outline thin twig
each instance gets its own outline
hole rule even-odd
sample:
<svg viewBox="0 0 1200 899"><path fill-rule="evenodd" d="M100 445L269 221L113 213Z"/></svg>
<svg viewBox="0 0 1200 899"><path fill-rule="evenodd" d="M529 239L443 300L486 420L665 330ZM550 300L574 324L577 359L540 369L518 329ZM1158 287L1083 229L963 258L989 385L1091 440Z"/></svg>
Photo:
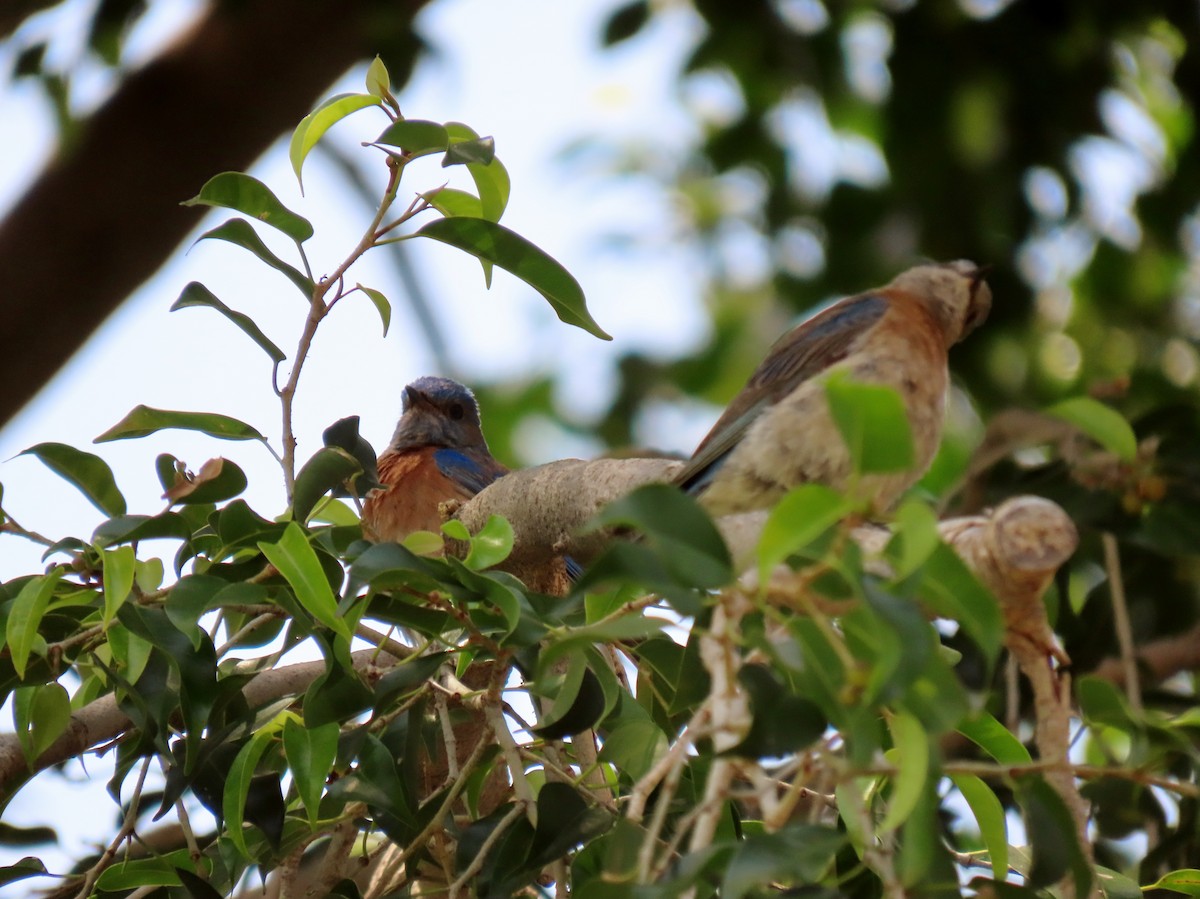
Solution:
<svg viewBox="0 0 1200 899"><path fill-rule="evenodd" d="M87 872L80 890L76 895L76 899L88 899L99 876L114 862L117 850L133 833L136 828L141 796L152 757L148 755L144 760L134 789L131 795L127 811L117 835L108 846L94 865Z"/></svg>
<svg viewBox="0 0 1200 899"><path fill-rule="evenodd" d="M526 811L522 803L518 802L497 824L480 846L473 860L457 879L448 887L448 899L457 899L461 891L470 879L477 875L481 869L488 855L500 838Z"/></svg>
<svg viewBox="0 0 1200 899"><path fill-rule="evenodd" d="M1120 561L1118 544L1114 535L1107 531L1102 533L1102 544L1114 616L1114 623L1124 677L1124 684L1126 695L1132 709L1139 714L1143 711L1143 707L1136 653Z"/></svg>

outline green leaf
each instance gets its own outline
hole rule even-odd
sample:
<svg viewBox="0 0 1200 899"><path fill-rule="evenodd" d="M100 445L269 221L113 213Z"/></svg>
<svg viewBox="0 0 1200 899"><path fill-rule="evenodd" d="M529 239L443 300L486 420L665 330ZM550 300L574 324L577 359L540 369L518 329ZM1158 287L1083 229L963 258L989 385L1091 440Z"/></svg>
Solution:
<svg viewBox="0 0 1200 899"><path fill-rule="evenodd" d="M786 494L771 511L765 524L758 544L759 580L764 587L768 583L772 569L787 558L815 540L855 510L855 504L838 492L821 484L805 484Z"/></svg>
<svg viewBox="0 0 1200 899"><path fill-rule="evenodd" d="M291 138L289 148L289 159L303 189L302 170L305 159L311 150L328 129L342 119L359 110L371 106L379 106L383 103L379 97L368 94L352 94L348 93L335 95L325 101L299 123Z"/></svg>
<svg viewBox="0 0 1200 899"><path fill-rule="evenodd" d="M384 99L390 96L390 78L387 68L380 57L377 54L370 64L365 79L365 85L369 94L380 99Z"/></svg>
<svg viewBox="0 0 1200 899"><path fill-rule="evenodd" d="M599 760L613 764L618 771L635 780L639 779L651 770L653 766L668 750L668 742L662 730L647 717L625 720L619 723L605 738L599 756Z"/></svg>
<svg viewBox="0 0 1200 899"><path fill-rule="evenodd" d="M901 396L890 387L855 382L845 377L830 377L825 386L830 412L848 448L854 471L858 474L888 473L912 468L915 460L910 423Z"/></svg>
<svg viewBox="0 0 1200 899"><path fill-rule="evenodd" d="M311 301L315 287L314 282L300 271L274 254L266 245L246 220L234 218L202 234L197 240L214 239L229 242L246 249L267 265L285 275L297 288L307 301Z"/></svg>
<svg viewBox="0 0 1200 899"><path fill-rule="evenodd" d="M74 485L101 511L110 516L124 515L126 511L126 501L117 486L111 469L105 461L97 456L60 443L41 443L23 451L20 455L33 455L53 471Z"/></svg>
<svg viewBox="0 0 1200 899"><path fill-rule="evenodd" d="M457 216L431 221L418 230L414 235L430 238L461 249L481 259L492 263L522 279L545 297L562 321L580 328L602 339L611 339L589 315L582 289L574 277L557 262L523 237L500 225L482 218Z"/></svg>
<svg viewBox="0 0 1200 899"><path fill-rule="evenodd" d="M1000 765L1016 766L1030 765L1032 761L1030 754L1021 742L994 717L989 713L981 711L975 717L962 721L957 730L984 750Z"/></svg>
<svg viewBox="0 0 1200 899"><path fill-rule="evenodd" d="M1087 895L1091 887L1092 871L1081 846L1073 818L1062 797L1040 776L1024 777L1018 784L1017 798L1022 810L1033 859L1026 876L1028 885L1035 887L1044 887L1056 882L1069 872L1073 875L1077 896Z"/></svg>
<svg viewBox="0 0 1200 899"><path fill-rule="evenodd" d="M390 303L386 297L381 291L371 288L366 287L359 283L355 287L369 298L375 307L381 319L383 327L383 336L386 336L390 326L391 312L391 307Z"/></svg>
<svg viewBox="0 0 1200 899"><path fill-rule="evenodd" d="M65 732L71 716L71 703L66 689L56 681L36 687L30 715L30 761L35 760Z"/></svg>
<svg viewBox="0 0 1200 899"><path fill-rule="evenodd" d="M493 138L489 136L454 142L450 144L442 161L442 167L474 163L486 166L495 159L495 143Z"/></svg>
<svg viewBox="0 0 1200 899"><path fill-rule="evenodd" d="M259 730L240 750L230 766L223 793L222 810L225 820L227 834L235 846L244 857L254 860L247 847L243 826L248 797L258 764L270 742L277 737L288 719L294 719L296 714L285 711Z"/></svg>
<svg viewBox="0 0 1200 899"><path fill-rule="evenodd" d="M767 666L759 664L747 664L738 671L737 678L750 697L753 716L751 728L742 741L728 751L732 754L760 758L770 757L775 758L791 754L815 742L827 729L828 721L815 703L790 691Z"/></svg>
<svg viewBox="0 0 1200 899"><path fill-rule="evenodd" d="M892 526L893 536L888 547L889 556L893 559L892 569L895 579L905 579L929 559L942 541L937 526L937 516L927 503L917 499L909 499L902 503L893 516Z"/></svg>
<svg viewBox="0 0 1200 899"><path fill-rule="evenodd" d="M886 753L890 763L898 770L892 781L892 788L885 817L879 827L880 832L886 833L895 829L907 820L921 798L929 773L930 749L928 736L918 720L906 712L896 712L888 722L893 741L893 748Z"/></svg>
<svg viewBox="0 0 1200 899"><path fill-rule="evenodd" d="M236 440L254 440L265 441L264 436L253 427L237 419L220 414L163 410L142 405L138 405L118 423L95 439L96 443L143 437L164 429L178 429L199 431L219 439Z"/></svg>
<svg viewBox="0 0 1200 899"><path fill-rule="evenodd" d="M407 119L394 122L380 134L374 143L399 147L408 155L413 158L446 150L449 144L449 136L445 127L437 122L415 119Z"/></svg>
<svg viewBox="0 0 1200 899"><path fill-rule="evenodd" d="M37 858L30 855L22 858L14 864L0 868L0 887L30 877L49 874L43 862Z"/></svg>
<svg viewBox="0 0 1200 899"><path fill-rule="evenodd" d="M779 882L789 885L818 883L830 867L839 850L846 842L846 836L830 828L813 825L791 825L777 833L754 834L740 843L724 871L724 880L720 895L725 899L740 899L748 895L761 895L764 885Z"/></svg>
<svg viewBox="0 0 1200 899"><path fill-rule="evenodd" d="M445 216L464 216L476 218L482 218L482 205L479 197L465 191L444 187L440 187L420 195Z"/></svg>
<svg viewBox="0 0 1200 899"><path fill-rule="evenodd" d="M302 527L291 521L278 542L274 544L261 542L257 545L270 563L276 567L292 587L301 606L319 622L347 639L351 636L349 624L338 612L336 599L314 550L310 544Z"/></svg>
<svg viewBox="0 0 1200 899"><path fill-rule="evenodd" d="M1179 869L1166 874L1154 883L1144 887L1145 892L1159 889L1163 889L1192 896L1200 896L1200 870L1194 869Z"/></svg>
<svg viewBox="0 0 1200 899"><path fill-rule="evenodd" d="M1133 733L1140 729L1126 698L1118 688L1109 681L1093 676L1083 676L1075 684L1079 704L1084 720L1091 724L1100 724L1109 726L1128 733Z"/></svg>
<svg viewBox="0 0 1200 899"><path fill-rule="evenodd" d="M668 484L646 484L608 505L594 520L598 526L634 527L645 535L649 543L683 583L706 589L715 589L726 585L733 577L733 567L727 546L713 522L694 499Z"/></svg>
<svg viewBox="0 0 1200 899"><path fill-rule="evenodd" d="M208 459L195 474L175 473L175 482L163 494L172 504L203 505L223 501L239 495L247 486L248 482L243 470L234 463L222 457Z"/></svg>
<svg viewBox="0 0 1200 899"><path fill-rule="evenodd" d="M177 869L193 871L194 867L188 849L184 848L159 856L136 859L123 859L105 870L98 878L95 885L99 894L130 891L142 887L177 887L182 885Z"/></svg>
<svg viewBox="0 0 1200 899"><path fill-rule="evenodd" d="M482 529L470 538L470 549L463 563L470 569L478 571L493 567L508 558L513 548L514 534L511 524L505 518L491 514Z"/></svg>
<svg viewBox="0 0 1200 899"><path fill-rule="evenodd" d="M1137 440L1132 428L1126 419L1119 413L1095 399L1084 396L1061 401L1045 410L1047 414L1066 421L1126 461L1134 460L1137 453Z"/></svg>
<svg viewBox="0 0 1200 899"><path fill-rule="evenodd" d="M38 637L38 630L50 599L62 575L62 569L56 568L48 574L32 577L24 585L14 600L7 618L5 635L12 665L18 677L24 679L27 662Z"/></svg>
<svg viewBox="0 0 1200 899"><path fill-rule="evenodd" d="M285 207L268 187L256 178L240 172L225 172L212 177L203 187L197 196L180 204L186 206L204 206L230 208L273 227L300 243L305 241L313 236L313 228L309 221Z"/></svg>
<svg viewBox="0 0 1200 899"><path fill-rule="evenodd" d="M333 446L323 446L306 462L297 475L294 490L292 515L298 521L306 521L313 509L325 494L338 487L362 471L362 465L355 457L343 449Z"/></svg>
<svg viewBox="0 0 1200 899"><path fill-rule="evenodd" d="M992 592L984 586L956 552L945 544L939 542L925 562L924 573L920 588L926 602L938 614L958 621L966 632L985 653L989 663L994 662L1000 650L1004 631L1003 619L999 604Z"/></svg>
<svg viewBox="0 0 1200 899"><path fill-rule="evenodd" d="M506 208L511 189L511 183L507 171L499 159L493 158L489 164L475 163L468 163L467 167L476 185L481 204L481 217L493 222L498 222ZM448 122L445 127L453 142L474 141L479 139L478 133L465 124L457 122Z"/></svg>
<svg viewBox="0 0 1200 899"><path fill-rule="evenodd" d="M193 281L186 285L178 298L170 307L170 311L191 307L207 307L215 309L232 322L256 343L277 364L285 360L287 356L267 337L250 317L227 306L201 283Z"/></svg>
<svg viewBox="0 0 1200 899"><path fill-rule="evenodd" d="M102 554L103 560L103 578L104 604L103 623L106 628L115 617L121 605L128 599L133 587L136 562L136 556L132 546L125 545L113 550L104 550Z"/></svg>
<svg viewBox="0 0 1200 899"><path fill-rule="evenodd" d="M308 814L309 823L315 827L319 816L320 800L336 756L339 731L337 723L330 722L315 728L305 728L300 722L289 718L284 725L283 740L286 757L302 801Z"/></svg>
<svg viewBox="0 0 1200 899"><path fill-rule="evenodd" d="M1003 806L990 787L978 776L967 774L951 774L951 779L962 795L974 815L991 862L994 878L1003 882L1007 876L1009 850L1006 818Z"/></svg>

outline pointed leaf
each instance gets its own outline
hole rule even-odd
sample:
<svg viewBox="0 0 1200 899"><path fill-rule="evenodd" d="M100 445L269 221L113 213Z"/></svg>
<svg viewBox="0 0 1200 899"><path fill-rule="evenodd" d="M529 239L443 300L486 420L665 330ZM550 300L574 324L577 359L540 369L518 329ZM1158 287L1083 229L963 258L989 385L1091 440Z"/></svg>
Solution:
<svg viewBox="0 0 1200 899"><path fill-rule="evenodd" d="M959 732L979 746L1001 765L1020 766L1031 764L1032 760L1029 752L1022 743L993 716L986 712L979 712L975 717L963 721L958 727Z"/></svg>
<svg viewBox="0 0 1200 899"><path fill-rule="evenodd" d="M222 457L217 457L206 461L194 475L177 474L175 483L164 494L164 498L170 500L172 504L204 504L220 502L238 495L247 487L248 481L242 469L234 463Z"/></svg>
<svg viewBox="0 0 1200 899"><path fill-rule="evenodd" d="M507 171L499 159L494 158L486 165L478 162L468 163L467 168L475 183L480 198L482 210L481 217L493 222L498 222L506 208L511 188L511 183ZM445 127L453 142L476 141L480 136L470 126L457 122L448 122Z"/></svg>
<svg viewBox="0 0 1200 899"><path fill-rule="evenodd" d="M306 728L300 722L290 719L284 724L283 739L285 753L299 793L308 814L310 824L315 826L318 819L320 799L337 753L339 728L336 723L330 722L315 728Z"/></svg>
<svg viewBox="0 0 1200 899"><path fill-rule="evenodd" d="M47 575L36 576L27 581L14 600L7 619L5 635L12 665L18 677L23 680L28 659L38 636L38 629L50 599L62 574L62 569L56 568Z"/></svg>
<svg viewBox="0 0 1200 899"><path fill-rule="evenodd" d="M286 360L286 355L267 337L250 317L227 306L206 287L198 282L193 281L186 285L178 298L170 307L170 311L191 307L205 306L215 309L232 322L246 334L276 363Z"/></svg>
<svg viewBox="0 0 1200 899"><path fill-rule="evenodd" d="M291 138L289 148L289 158L302 188L302 168L307 155L328 129L345 117L368 106L379 106L382 102L379 97L368 94L347 94L334 95L325 101L299 123Z"/></svg>
<svg viewBox="0 0 1200 899"><path fill-rule="evenodd" d="M450 140L445 127L435 122L416 119L406 119L394 122L376 139L375 143L399 147L412 158L443 151L447 148Z"/></svg>
<svg viewBox="0 0 1200 899"><path fill-rule="evenodd" d="M270 742L277 737L286 720L295 717L294 713L285 712L259 730L240 750L230 766L223 793L222 810L226 824L226 831L234 845L244 857L253 859L247 847L243 830L247 801L258 763Z"/></svg>
<svg viewBox="0 0 1200 899"><path fill-rule="evenodd" d="M239 172L225 172L212 177L203 187L197 196L180 204L186 206L202 206L230 208L273 227L300 243L312 237L314 228L306 219L286 208L266 185L252 176Z"/></svg>
<svg viewBox="0 0 1200 899"><path fill-rule="evenodd" d="M35 876L48 875L49 873L41 860L32 856L27 856L22 858L14 864L0 868L0 886L4 886L22 879Z"/></svg>
<svg viewBox="0 0 1200 899"><path fill-rule="evenodd" d="M576 326L602 339L611 339L592 318L587 309L583 291L573 276L557 262L523 237L498 224L482 219L458 216L431 221L415 233L456 247L492 263L524 280L545 297L562 321Z"/></svg>
<svg viewBox="0 0 1200 899"><path fill-rule="evenodd" d="M264 436L251 426L237 419L222 414L164 410L138 405L118 423L95 439L96 443L143 437L164 429L196 430L218 439L237 440L254 440L265 441Z"/></svg>
<svg viewBox="0 0 1200 899"><path fill-rule="evenodd" d="M1047 409L1047 414L1068 422L1126 461L1132 461L1137 455L1137 439L1128 421L1118 412L1091 397L1081 396L1062 401Z"/></svg>
<svg viewBox="0 0 1200 899"><path fill-rule="evenodd" d="M894 746L886 755L898 772L892 779L892 789L886 814L879 827L880 833L886 833L898 827L907 820L921 798L929 773L930 748L928 735L915 717L905 712L898 712L888 721Z"/></svg>
<svg viewBox="0 0 1200 899"><path fill-rule="evenodd" d="M386 65L377 54L370 64L365 79L365 85L369 94L382 99L390 96L390 77Z"/></svg>
<svg viewBox="0 0 1200 899"><path fill-rule="evenodd" d="M826 384L826 396L831 414L848 448L855 472L862 474L885 473L909 469L915 464L910 423L902 399L893 388L872 384L858 383L844 377L831 377Z"/></svg>
<svg viewBox="0 0 1200 899"><path fill-rule="evenodd" d="M125 545L113 550L103 550L103 579L104 603L103 624L107 627L132 591L136 564L135 552L132 546Z"/></svg>
<svg viewBox="0 0 1200 899"><path fill-rule="evenodd" d="M374 304L383 324L383 336L386 336L390 325L391 313L391 307L390 303L386 297L381 291L363 286L362 284L356 284L357 289L364 293L371 301Z"/></svg>
<svg viewBox="0 0 1200 899"><path fill-rule="evenodd" d="M101 511L110 517L126 514L126 501L116 485L111 469L105 461L97 456L60 443L42 443L24 450L20 455L33 455L53 471L74 485Z"/></svg>
<svg viewBox="0 0 1200 899"><path fill-rule="evenodd" d="M293 501L293 517L298 521L305 521L319 501L330 491L340 486L363 470L359 461L345 450L335 446L323 446L304 465L296 477Z"/></svg>
<svg viewBox="0 0 1200 899"><path fill-rule="evenodd" d="M37 687L32 704L30 718L30 761L35 760L64 733L70 720L71 710L70 699L65 688L56 681Z"/></svg>
<svg viewBox="0 0 1200 899"><path fill-rule="evenodd" d="M420 195L445 216L465 216L477 218L482 218L482 204L478 197L468 192L446 187L442 187Z"/></svg>
<svg viewBox="0 0 1200 899"><path fill-rule="evenodd" d="M951 774L951 779L962 795L974 815L991 862L994 878L1003 882L1007 876L1009 847L1004 807L989 786L978 776L967 774Z"/></svg>
<svg viewBox="0 0 1200 899"><path fill-rule="evenodd" d="M310 544L302 527L294 522L290 522L279 542L275 544L260 542L258 546L270 563L276 567L294 590L298 601L316 620L336 633L350 639L350 624L338 614L337 601L322 568L315 551Z"/></svg>
<svg viewBox="0 0 1200 899"><path fill-rule="evenodd" d="M824 485L805 484L790 492L772 509L762 532L758 547L759 571L760 584L766 586L773 568L820 536L852 512L855 507L851 501L838 492Z"/></svg>
<svg viewBox="0 0 1200 899"><path fill-rule="evenodd" d="M266 245L245 219L233 218L203 234L196 240L213 239L226 241L246 249L267 265L285 275L297 288L307 300L311 300L315 285L313 281L293 266L276 256Z"/></svg>

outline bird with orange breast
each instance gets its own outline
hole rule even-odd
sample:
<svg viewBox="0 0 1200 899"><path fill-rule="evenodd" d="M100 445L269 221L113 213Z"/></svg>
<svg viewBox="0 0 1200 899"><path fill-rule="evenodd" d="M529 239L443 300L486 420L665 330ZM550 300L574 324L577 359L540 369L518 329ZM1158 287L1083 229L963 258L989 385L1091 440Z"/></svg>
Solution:
<svg viewBox="0 0 1200 899"><path fill-rule="evenodd" d="M479 406L472 392L462 384L443 377L421 377L403 390L402 414L387 449L378 457L378 477L383 487L368 494L362 512L364 535L373 542L399 542L418 529L438 533L442 522L439 505L450 500L468 500L509 470L493 458L482 433Z"/></svg>
<svg viewBox="0 0 1200 899"><path fill-rule="evenodd" d="M854 484L856 496L869 500L873 511L884 512L929 466L940 442L948 380L948 350L985 320L991 305L991 291L982 278L987 271L966 260L912 267L884 287L839 300L781 337L674 480L716 516L770 507L789 490L804 483L822 483L842 490L851 486L852 464L846 445L829 411L824 384L834 373L844 373L850 380L894 388L904 404L912 433L914 464L904 471L865 475Z"/></svg>

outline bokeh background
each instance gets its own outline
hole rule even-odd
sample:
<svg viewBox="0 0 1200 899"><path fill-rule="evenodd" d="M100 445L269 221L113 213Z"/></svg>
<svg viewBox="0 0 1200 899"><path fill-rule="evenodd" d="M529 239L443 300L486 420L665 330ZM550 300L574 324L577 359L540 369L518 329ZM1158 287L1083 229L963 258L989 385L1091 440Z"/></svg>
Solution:
<svg viewBox="0 0 1200 899"><path fill-rule="evenodd" d="M332 270L356 243L385 179L381 154L361 145L383 130L382 114L367 110L337 126L307 164L303 197L287 162L286 136L308 110L334 91L360 91L367 63L379 53L407 116L464 122L493 137L514 184L506 223L574 272L611 344L561 325L540 296L501 272L488 292L475 262L447 248L407 244L371 253L353 277L386 293L395 311L386 339L370 304L346 302L322 327L299 388L299 459L318 448L321 429L344 415L361 414L363 433L381 447L390 433L404 383L429 372L454 376L476 388L494 454L512 466L634 448L688 453L779 332L824 301L876 285L922 259L968 258L992 265L992 320L953 353L955 384L946 448L923 486L946 512L969 510L1021 491L1058 499L1082 527L1082 549L1052 597L1061 635L1082 671L1116 651L1099 534L1117 534L1138 644L1193 633L1200 580L1200 481L1197 379L1200 374L1200 158L1194 139L1200 87L1200 5L1176 0L915 0L895 2L660 0L632 3L468 0L293 2L281 0L24 0L0 14L0 402L3 509L29 531L86 538L102 515L22 449L52 440L98 451L112 465L133 512L161 508L153 458L168 451L197 467L210 456L229 455L249 474L251 504L269 515L286 507L278 468L264 450L176 431L96 448L89 443L136 405L226 413L278 434L269 363L230 323L204 310L167 311L186 283L198 279L291 352L306 311L286 281L226 243L193 241L223 218L178 205L219 170L249 170L318 228L309 253L318 272ZM1037 411L1079 394L1097 397L1133 421L1143 445L1136 463L1119 463ZM0 579L40 569L41 548L0 532ZM1170 708L1194 700L1194 661L1152 700ZM430 162L408 174L413 193L459 177ZM6 811L5 820L35 824L44 807ZM1117 836L1168 813L1143 807Z"/></svg>

